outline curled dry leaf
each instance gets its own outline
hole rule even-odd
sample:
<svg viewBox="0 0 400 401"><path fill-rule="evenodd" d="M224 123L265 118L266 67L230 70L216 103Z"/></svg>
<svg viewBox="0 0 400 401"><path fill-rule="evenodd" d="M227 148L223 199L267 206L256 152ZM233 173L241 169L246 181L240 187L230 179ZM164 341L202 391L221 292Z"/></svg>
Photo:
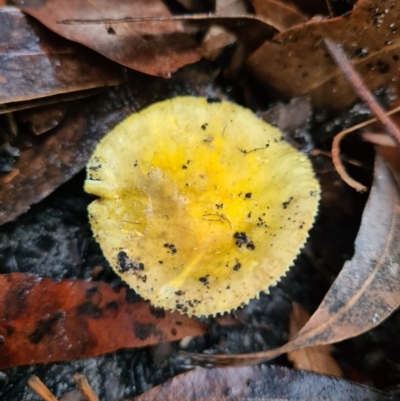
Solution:
<svg viewBox="0 0 400 401"><path fill-rule="evenodd" d="M0 9L0 104L27 100L41 97L110 85L115 85L123 81L122 68L93 52L88 51L59 37L25 15L17 9L10 7Z"/></svg>
<svg viewBox="0 0 400 401"><path fill-rule="evenodd" d="M390 172L382 159L378 157L376 161L374 183L364 212L360 229L355 244L355 253L352 259L345 263L344 267L317 310L300 332L288 343L278 349L245 355L226 356L194 355L189 356L193 363L223 366L242 365L258 363L294 350L317 345L334 343L356 336L369 330L378 325L400 306L400 249L398 245L400 238L400 195L399 190Z"/></svg>
<svg viewBox="0 0 400 401"><path fill-rule="evenodd" d="M158 16L169 17L170 13L164 3L160 0L137 0L133 3L129 0L121 0L110 2L106 0L98 0L95 5L91 1L72 0L67 3L61 0L50 0L42 2L35 0L14 0L13 4L20 7L23 11L37 19L53 31L66 38L84 45L125 66L152 75L168 77L171 73L184 66L198 61L202 56L198 53L197 41L194 36L196 30L186 29L181 21L138 21L134 23L104 24L103 23L75 25L60 23L65 20L76 19L86 20L123 19L127 17L141 18Z"/></svg>
<svg viewBox="0 0 400 401"><path fill-rule="evenodd" d="M276 0L250 0L255 10L257 16L261 17L272 26L274 26L277 30L281 32L298 25L304 24L309 18L294 4L288 1Z"/></svg>
<svg viewBox="0 0 400 401"><path fill-rule="evenodd" d="M127 303L125 289L116 293L109 284L92 282L81 280L67 280L57 281L50 279L42 279L32 275L20 273L0 275L0 369L35 363L45 363L91 357L129 347L140 347L161 342L178 340L186 336L196 336L204 333L204 327L195 319L151 307L149 303L142 301Z"/></svg>
<svg viewBox="0 0 400 401"><path fill-rule="evenodd" d="M314 104L319 107L344 108L356 100L355 94L329 56L321 42L326 38L341 44L365 82L370 89L393 84L392 79L398 75L400 59L399 37L397 31L400 21L400 2L389 0L359 0L351 13L345 16L318 22L311 22L276 35L273 40L265 42L249 59L249 67L263 83L288 97L308 94Z"/></svg>
<svg viewBox="0 0 400 401"><path fill-rule="evenodd" d="M326 400L357 400L382 401L397 400L396 396L385 393L378 390L340 379L303 371L294 370L279 366L256 366L254 367L246 367L222 369L199 369L180 375L165 383L137 397L123 400L127 401L156 401L160 400L169 401L181 400L194 401L212 401L216 400L233 401L239 400L244 401L275 401L280 400L284 401L299 400L315 401Z"/></svg>

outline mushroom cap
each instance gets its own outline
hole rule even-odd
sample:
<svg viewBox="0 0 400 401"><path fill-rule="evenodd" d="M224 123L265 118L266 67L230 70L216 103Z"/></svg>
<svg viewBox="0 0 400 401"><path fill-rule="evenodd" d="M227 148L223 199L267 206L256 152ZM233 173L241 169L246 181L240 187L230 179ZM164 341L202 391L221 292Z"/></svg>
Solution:
<svg viewBox="0 0 400 401"><path fill-rule="evenodd" d="M306 240L318 209L320 190L309 160L283 140L281 132L257 117L249 110L227 101L212 103L203 98L178 97L157 103L127 118L102 139L88 163L85 190L99 197L89 205L90 222L95 236L104 254L117 274L144 298L156 306L193 315L213 315L237 308L273 285L284 275Z"/></svg>

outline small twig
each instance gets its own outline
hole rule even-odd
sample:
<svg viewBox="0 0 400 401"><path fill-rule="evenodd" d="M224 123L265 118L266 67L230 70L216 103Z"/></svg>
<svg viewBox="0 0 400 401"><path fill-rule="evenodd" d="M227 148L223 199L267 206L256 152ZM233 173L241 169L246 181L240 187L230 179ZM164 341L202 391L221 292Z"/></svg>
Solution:
<svg viewBox="0 0 400 401"><path fill-rule="evenodd" d="M332 161L338 174L339 174L343 181L347 182L346 183L357 191L361 193L366 191L367 187L361 184L355 180L350 177L346 171L344 166L341 160L340 153L340 144L343 138L351 132L354 131L353 127L346 130L342 131L334 137L332 144L331 155L332 153Z"/></svg>
<svg viewBox="0 0 400 401"><path fill-rule="evenodd" d="M315 149L310 152L310 156L318 156L320 155L332 158L332 153L328 151L326 151L319 149ZM358 167L364 167L364 164L361 162L357 160L343 157L343 159L346 163L351 164Z"/></svg>
<svg viewBox="0 0 400 401"><path fill-rule="evenodd" d="M79 390L80 390L87 401L99 401L99 399L90 386L85 376L81 374L77 373L72 377L75 382Z"/></svg>
<svg viewBox="0 0 400 401"><path fill-rule="evenodd" d="M324 39L325 45L346 79L351 85L359 97L366 103L377 118L383 125L385 130L396 142L398 147L400 148L400 131L391 119L386 115L384 110L380 106L372 94L364 84L360 76L356 71L341 48L329 39ZM338 140L340 143L341 137Z"/></svg>
<svg viewBox="0 0 400 401"><path fill-rule="evenodd" d="M355 189L360 192L364 192L367 188L361 184L351 178L347 173L341 161L340 152L340 144L342 139L348 134L366 126L378 120L374 118L361 123L342 131L336 135L333 141L332 146L332 161L334 165L336 170L342 179L349 185ZM373 142L372 137L370 137L374 134L363 134L363 139L367 140L373 143L378 144L377 142ZM385 114L390 115L400 111L400 105ZM392 142L392 146L396 146L397 142L390 137L386 137ZM385 146L389 146L386 142Z"/></svg>
<svg viewBox="0 0 400 401"><path fill-rule="evenodd" d="M57 399L45 385L37 376L32 376L28 381L27 383L30 388L34 392L45 401L57 401Z"/></svg>
<svg viewBox="0 0 400 401"><path fill-rule="evenodd" d="M331 2L330 0L326 0L326 4L331 18L334 18L334 14Z"/></svg>

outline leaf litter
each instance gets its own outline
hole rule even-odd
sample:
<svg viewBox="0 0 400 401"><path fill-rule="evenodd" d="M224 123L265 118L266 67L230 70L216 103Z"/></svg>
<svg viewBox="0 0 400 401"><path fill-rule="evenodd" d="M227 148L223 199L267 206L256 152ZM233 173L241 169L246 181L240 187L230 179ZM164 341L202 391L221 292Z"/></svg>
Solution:
<svg viewBox="0 0 400 401"><path fill-rule="evenodd" d="M238 17L238 16L232 18L230 23L233 27L232 32L238 33L238 38L241 34L243 36L239 39L243 41L243 42L247 51L251 50L251 51L255 50L256 52L260 51L265 48L265 46L271 45L271 43L276 43L276 38L279 38L279 35L282 35L283 38L286 35L290 35L294 32L296 36L299 31L299 39L303 35L307 36L306 32L313 32L313 29L315 29L327 27L329 28L326 32L330 34L326 35L331 37L331 39L335 39L342 43L343 43L342 38L337 39L331 36L331 33L335 31L329 24L331 23L335 27L334 21L339 24L343 24L348 23L349 19L351 21L356 25L355 30L357 30L357 25L362 25L363 21L367 21L371 14L370 10L366 9L366 5L373 7L376 6L377 2L370 0L368 1L364 0L360 0L357 4L356 9L348 16L346 18L342 17L338 17L338 18L326 21L318 22L315 21L307 23L307 25L298 27L297 28L293 28L276 36L273 41L268 41L271 38L275 31L267 24L261 25L258 26L265 26L265 33L261 34L257 33L257 29L254 29L254 34L259 38L257 42L252 42L257 44L253 48L249 47L249 43L253 40L250 40L251 36L247 34L248 29L245 25L241 32L240 29L236 31L234 30L238 27L240 28L242 21L248 21L248 27L255 26L256 23L251 21L252 18L246 16L242 16ZM395 65L396 57L396 53L391 53L388 55L390 63L388 63L389 67L389 71L387 71L385 60L383 60L381 64L380 59L374 58L375 57L381 56L381 51L378 49L381 44L378 39L377 49L374 50L374 52L370 52L366 55L362 54L359 58L363 58L372 59L377 65L373 64L369 71L367 67L365 70L361 70L361 74L364 80L374 88L382 84L388 83L391 76L392 76L394 68L391 68L392 65ZM321 323L326 317L324 313L329 316L329 309L327 313L326 309L324 312L325 313L319 312L319 316L320 316L317 320L313 327L311 323L313 320L311 319L310 323L304 328L304 335L302 330L294 341L297 341L297 343L304 341L304 337L315 335L318 339L318 335L323 337L326 332L318 332L319 328L322 323ZM213 23L207 21L206 16L200 17L198 25L194 25L190 26L189 24L185 23L180 26L185 26L185 34L192 35L191 39L193 39L193 31L197 35L195 40L196 44L201 44L201 37L206 31ZM389 25L395 23L396 21L393 22L393 15L389 13L385 13L385 8L382 12L388 15L381 18L382 14L381 10L378 6L375 16L378 20L371 20L375 23L375 28L381 28L381 27L377 25L382 25L382 28L380 31L384 31ZM310 55L316 54L320 53L318 48L312 46L304 51L303 50L302 58L305 60L311 60L310 65L308 65L307 70L309 72L315 71L315 62ZM102 28L107 31L107 35L112 36L116 33L117 35L118 29L118 24L113 22L112 19L115 19L113 15L108 15L112 20L108 23L103 23ZM313 102L314 106L316 105L320 106L325 104L322 102L326 99L317 98L318 92L318 84L316 91L317 95L311 90L307 89L307 81L305 85L302 86L306 88L305 92L300 93L305 93L310 96ZM283 71L278 71L283 74L283 78L281 81L273 80L273 83L278 82L277 89L283 93L287 95L288 92L285 92L285 85L287 85L285 80L290 74L288 75L284 68L279 69ZM331 107L337 107L342 108L348 101L350 102L349 98L342 94L346 91L344 91L335 101L335 104ZM343 332L345 327L344 322L339 320L341 323L340 327L333 334L335 338L339 336L341 331ZM196 17L185 17L175 16L176 21L182 22L186 19L188 22L191 18L195 21ZM290 52L286 52L282 58L282 63L281 67L283 66L285 62L290 61ZM392 299L388 294L383 295L385 303L387 301L391 308L393 304ZM371 74L372 76L376 70L380 70L377 72L381 75L384 75L384 79L378 80L380 79L375 79L376 77L371 78ZM298 5L301 11L306 10L305 5L300 1L294 2L294 4ZM53 130L49 132L57 131L56 130L67 122L68 125L68 112L65 118L67 118ZM232 352L232 348L229 352L229 348L225 348L225 350L223 345L221 345L218 352L228 352L233 353ZM271 85L271 81L268 81L269 78L263 75L262 79L265 85ZM297 76L294 76L294 81L292 75L292 84L294 88L299 81ZM383 319L385 314L383 312L382 316L377 316L373 315L371 320L378 319L378 322L372 322L378 324L379 318ZM274 57L274 53L264 53L264 57L269 57L273 59ZM54 185L53 189L67 178L67 176L61 180L58 179L57 183ZM116 116L115 120L112 117L109 123L110 125L114 125L111 121L117 121L121 116ZM385 43L385 50L392 51L392 47L388 44ZM336 305L338 312L342 311L347 308L345 306L341 307ZM258 50L255 49L258 47L259 44L266 40L267 40L262 47ZM353 332L357 332L357 327L351 326L350 324L350 328ZM165 69L169 71L165 74L168 75L173 69L169 66ZM167 20L171 19L171 15L163 17ZM214 22L220 22L225 20L221 19L217 21L214 16ZM305 12L312 16L312 11L311 13L309 9ZM298 66L291 64L295 71ZM145 25L148 21L138 21ZM24 207L26 208L28 203L31 202L29 199ZM139 388L139 392L146 390L143 386L141 391ZM311 327L311 334L308 330L307 327ZM328 74L327 78L328 82L331 76ZM340 291L344 291L344 287L337 290ZM273 341L269 343L269 348L272 344L273 347ZM393 4L386 1L384 5L389 4ZM16 175L17 177L19 172L16 168ZM318 76L315 77L317 84L318 82ZM397 88L392 85L396 93ZM300 50L303 48L299 45L298 50ZM364 214L363 225L366 218ZM346 293L345 296L350 296L351 294ZM368 291L372 291L370 287L368 287ZM201 52L196 54L201 54L202 50L198 50ZM340 76L335 72L339 78L340 82ZM331 97L326 97L330 101ZM246 314L244 314L244 319L246 319ZM263 326L263 330L268 326ZM317 42L314 41L313 44L315 45ZM362 328L362 331L365 327L365 324ZM14 176L10 176L12 181L13 177ZM347 28L342 30L345 32ZM307 39L302 39L300 40L304 41ZM200 347L200 349L204 349L204 347ZM345 46L347 41L344 41ZM126 104L122 107L127 107ZM364 48L362 48L363 52L364 54ZM42 197L46 195L45 192ZM228 342L225 344L232 344ZM274 346L280 345L279 343ZM159 24L160 27L163 24ZM70 25L74 27L76 25ZM315 28L316 25L319 28ZM367 29L373 29L372 27ZM287 47L285 51L288 51ZM386 56L388 52L384 54ZM260 77L259 73L257 77ZM339 90L341 87L339 84ZM116 93L111 91L110 93ZM322 319L320 322L318 319ZM370 326L374 328L374 325ZM29 174L28 171L27 169L27 174ZM308 35L309 37L313 35ZM351 56L353 54L350 52ZM179 61L182 62L183 59ZM333 99L336 95L332 97ZM15 198L18 199L19 196ZM375 225L373 227L375 230ZM362 290L360 294L362 295ZM327 296L328 299L329 292ZM239 351L244 351L239 349ZM203 21L200 19L203 18ZM296 134L293 136L296 137ZM327 300L325 299L324 303ZM374 32L376 33L376 29ZM370 75L369 73L372 71ZM20 192L21 194L24 192ZM386 312L387 314L390 312ZM213 352L215 352L215 348ZM234 353L238 353L237 352L233 352ZM232 42L227 41L230 43ZM181 64L184 65L185 63ZM361 236L361 229L360 234ZM360 299L363 297L361 296ZM317 51L314 50L317 49ZM257 302L254 303L257 304ZM350 323L353 324L353 322ZM137 393L137 391L134 392ZM366 49L369 50L371 49ZM147 66L150 67L152 66ZM43 134L46 135L48 134ZM318 313L317 316L318 318ZM189 349L190 351L190 346ZM273 352L275 351L270 351Z"/></svg>
<svg viewBox="0 0 400 401"><path fill-rule="evenodd" d="M392 79L398 68L398 63L400 52L397 31L400 20L400 3L392 0L359 0L352 11L348 15L327 20L312 22L290 29L274 36L273 41L266 41L249 59L248 66L263 85L274 89L285 97L308 95L311 99L314 106L321 108L341 109L355 102L356 97L340 72L332 62L321 43L323 39L328 38L340 44L349 56L368 87L372 89L382 86L391 85L397 94L397 86L393 85Z"/></svg>

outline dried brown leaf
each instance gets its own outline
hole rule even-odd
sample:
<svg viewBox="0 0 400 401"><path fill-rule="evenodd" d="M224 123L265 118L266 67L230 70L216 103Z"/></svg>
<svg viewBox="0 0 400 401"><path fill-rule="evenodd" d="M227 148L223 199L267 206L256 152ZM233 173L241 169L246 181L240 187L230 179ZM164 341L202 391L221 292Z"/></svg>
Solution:
<svg viewBox="0 0 400 401"><path fill-rule="evenodd" d="M320 345L318 346L310 347L297 350L288 353L288 359L293 363L293 367L300 370L305 370L338 377L343 377L341 369L331 355L332 347L331 345ZM290 316L289 329L289 339L292 339L310 319L310 315L296 303L292 303L292 312Z"/></svg>
<svg viewBox="0 0 400 401"><path fill-rule="evenodd" d="M60 23L64 20L86 20L123 19L127 17L139 18L161 16L169 18L170 14L167 8L161 0L121 0L110 2L106 0L99 0L94 3L90 1L73 0L66 2L62 0L49 0L45 1L29 0L14 0L13 4L20 7L23 11L37 19L51 30L68 39L82 44L127 67L152 75L169 77L171 73L184 66L198 61L201 57L198 51L197 40L193 35L197 32L192 29L186 29L180 21L138 21L133 23L105 24L81 24L75 25Z"/></svg>
<svg viewBox="0 0 400 401"><path fill-rule="evenodd" d="M202 45L202 56L207 59L215 61L227 45L233 45L236 41L236 36L228 32L223 28L219 26L212 26L208 31L203 40Z"/></svg>
<svg viewBox="0 0 400 401"><path fill-rule="evenodd" d="M63 93L118 84L124 81L121 67L117 65L91 51L86 50L59 37L25 15L19 10L12 7L0 8L0 104L15 102Z"/></svg>
<svg viewBox="0 0 400 401"><path fill-rule="evenodd" d="M395 401L398 397L377 390L341 379L316 374L309 372L294 370L279 366L256 366L250 367L219 369L199 369L180 375L165 383L137 397L127 399L123 401L175 401L179 400L196 401L212 401L216 400L233 401L239 400L244 401L286 401L303 400L312 401L344 399L343 400Z"/></svg>
<svg viewBox="0 0 400 401"><path fill-rule="evenodd" d="M144 346L161 342L178 340L186 336L204 334L204 327L194 318L153 308L148 302L140 301L133 303L126 302L125 290L115 292L109 284L79 280L66 280L58 281L21 273L0 275L0 369L29 364L62 361L96 356L123 348Z"/></svg>
<svg viewBox="0 0 400 401"><path fill-rule="evenodd" d="M251 52L258 48L264 41L271 38L276 33L276 29L264 21L264 20L252 15L238 15L222 16L211 14L190 14L188 15L179 15L168 17L134 17L99 19L74 19L64 20L59 23L73 26L86 25L97 25L102 24L115 25L124 24L153 23L155 25L168 22L179 22L186 23L186 29L193 33L193 30L205 30L214 25L218 25L236 34L238 38L246 48L246 52ZM198 53L201 54L201 48L199 47Z"/></svg>
<svg viewBox="0 0 400 401"><path fill-rule="evenodd" d="M398 245L400 238L400 194L392 175L381 158L377 157L374 176L374 183L363 216L360 229L355 244L355 253L352 259L346 263L317 310L301 331L288 343L278 349L245 355L224 355L220 356L200 355L190 355L191 362L198 364L208 364L222 366L242 365L258 363L278 356L283 353L307 347L338 342L361 334L377 326L391 314L400 304L400 249Z"/></svg>
<svg viewBox="0 0 400 401"><path fill-rule="evenodd" d="M369 88L374 89L378 87L393 84L393 78L397 77L400 59L400 42L397 31L400 21L400 3L389 0L359 0L354 9L349 15L319 22L310 22L303 26L296 27L275 36L273 40L265 42L249 59L249 67L258 78L266 85L273 88L285 96L291 97L308 94L314 105L320 107L343 108L355 101L356 97L349 85L327 53L322 43L323 39L328 38L340 44L347 54Z"/></svg>
<svg viewBox="0 0 400 401"><path fill-rule="evenodd" d="M288 1L276 0L250 0L253 6L257 16L261 17L272 26L274 26L277 30L281 32L298 25L304 24L309 18L294 4Z"/></svg>

